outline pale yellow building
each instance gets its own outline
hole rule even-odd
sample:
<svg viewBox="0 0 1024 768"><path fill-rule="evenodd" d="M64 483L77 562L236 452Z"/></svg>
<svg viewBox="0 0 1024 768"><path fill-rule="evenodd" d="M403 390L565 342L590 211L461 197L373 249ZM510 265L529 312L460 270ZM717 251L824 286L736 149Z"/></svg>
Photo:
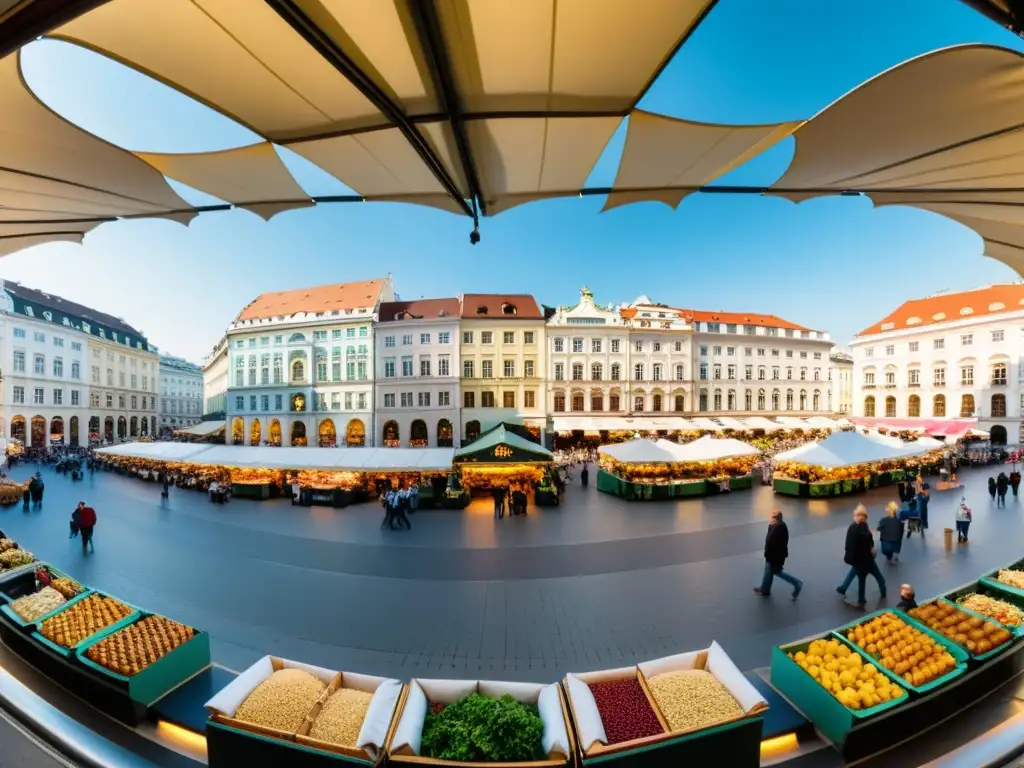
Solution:
<svg viewBox="0 0 1024 768"><path fill-rule="evenodd" d="M157 392L159 373L159 353L137 332L122 324L117 330L101 327L88 339L89 415L88 432L90 439L110 443L119 443L128 439L156 435Z"/></svg>
<svg viewBox="0 0 1024 768"><path fill-rule="evenodd" d="M533 297L525 294L467 294L461 297L461 313L459 354L461 367L461 409L460 420L464 442L472 440L482 432L501 422L524 424L540 435L545 423L545 320L543 312Z"/></svg>

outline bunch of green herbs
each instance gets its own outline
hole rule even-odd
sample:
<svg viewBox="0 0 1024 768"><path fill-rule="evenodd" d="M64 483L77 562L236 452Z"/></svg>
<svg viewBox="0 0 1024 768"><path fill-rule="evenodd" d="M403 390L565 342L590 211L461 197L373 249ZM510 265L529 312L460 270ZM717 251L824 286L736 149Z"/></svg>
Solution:
<svg viewBox="0 0 1024 768"><path fill-rule="evenodd" d="M436 713L429 711L425 719L421 743L421 755L431 758L464 762L507 762L539 760L545 758L542 747L543 725L536 706L524 704L507 695L498 700L474 693Z"/></svg>

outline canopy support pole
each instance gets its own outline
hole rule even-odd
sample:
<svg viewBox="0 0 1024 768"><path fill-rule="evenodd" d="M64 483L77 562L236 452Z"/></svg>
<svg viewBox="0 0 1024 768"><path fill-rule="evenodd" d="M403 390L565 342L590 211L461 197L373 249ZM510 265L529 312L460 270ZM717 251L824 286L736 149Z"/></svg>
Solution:
<svg viewBox="0 0 1024 768"><path fill-rule="evenodd" d="M386 117L397 127L451 197L468 217L473 215L472 209L443 163L437 156L430 145L398 104L393 101L340 47L313 22L294 0L263 0L272 8L315 50L348 80Z"/></svg>

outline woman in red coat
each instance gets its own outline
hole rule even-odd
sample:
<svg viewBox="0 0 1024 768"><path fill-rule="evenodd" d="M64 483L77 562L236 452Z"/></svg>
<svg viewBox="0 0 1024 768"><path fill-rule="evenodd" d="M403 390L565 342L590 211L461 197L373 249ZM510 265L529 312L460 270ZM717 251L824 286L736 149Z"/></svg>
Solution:
<svg viewBox="0 0 1024 768"><path fill-rule="evenodd" d="M97 521L97 516L95 511L91 506L80 506L79 511L79 528L82 540L83 551L94 549L92 542L94 528Z"/></svg>

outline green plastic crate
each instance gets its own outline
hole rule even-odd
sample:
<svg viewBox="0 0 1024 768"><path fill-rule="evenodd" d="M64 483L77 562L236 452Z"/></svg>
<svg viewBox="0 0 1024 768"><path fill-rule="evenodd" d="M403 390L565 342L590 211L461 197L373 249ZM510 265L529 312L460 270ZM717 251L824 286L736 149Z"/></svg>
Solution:
<svg viewBox="0 0 1024 768"><path fill-rule="evenodd" d="M941 602L951 604L959 610L970 616L995 623L1011 632L1012 640L983 654L973 654L962 648L968 655L969 659L978 662L983 662L1012 648L1024 635L1024 626L1014 627L1003 625L997 621L960 606L944 597L940 597L927 601L921 605L926 605L932 602ZM924 624L920 620L909 617L918 624Z"/></svg>
<svg viewBox="0 0 1024 768"><path fill-rule="evenodd" d="M859 619L837 628L832 633L843 643L866 658L870 659L888 677L902 687L918 695L922 695L954 679L966 671L969 654L957 645L905 614L899 613L891 609L883 609L865 615ZM920 686L916 686L907 682L900 676L881 665L880 661L848 640L842 633L884 614L895 615L902 620L930 637L947 650L957 663L954 669L946 674Z"/></svg>
<svg viewBox="0 0 1024 768"><path fill-rule="evenodd" d="M787 654L806 650L814 639L833 639L830 633L818 638L812 638L787 646L773 648L771 666L771 685L776 689L812 723L834 746L841 747L850 731L858 724L874 716L888 711L909 701L909 694L867 709L853 710L840 703L831 693L827 691L793 660ZM857 648L853 650L864 658Z"/></svg>
<svg viewBox="0 0 1024 768"><path fill-rule="evenodd" d="M75 652L79 662L112 682L116 688L125 691L132 700L148 706L156 702L173 689L210 665L211 661L209 635L198 630L191 640L175 649L133 676L127 677L111 670L89 659L86 654L89 648L104 639L153 614L139 612L132 621L121 626L113 625L87 639L77 646Z"/></svg>
<svg viewBox="0 0 1024 768"><path fill-rule="evenodd" d="M986 584L982 584L979 580L942 596L948 601L958 605L957 599L970 593L975 592L1009 603L1024 611L1024 597L1019 597L1013 593L990 587ZM1016 626L1002 624L1012 631L1017 630L1024 632L1024 625ZM974 610L972 613L984 619L990 618ZM966 608L964 612L969 612Z"/></svg>
<svg viewBox="0 0 1024 768"><path fill-rule="evenodd" d="M1011 564L994 570L982 576L980 580L980 584L991 589L1010 594L1022 599L1024 599L1024 590L1003 583L997 580L998 571L1006 569L1020 570L1024 570L1024 560L1019 560Z"/></svg>
<svg viewBox="0 0 1024 768"><path fill-rule="evenodd" d="M800 481L788 478L778 478L773 480L773 487L775 492L784 495L798 497L805 494L804 490L807 484Z"/></svg>
<svg viewBox="0 0 1024 768"><path fill-rule="evenodd" d="M84 598L94 591L86 587L83 592L59 606L57 608L33 621L27 621L18 614L7 604L0 606L0 612L12 623L22 628L32 627L56 614Z"/></svg>
<svg viewBox="0 0 1024 768"><path fill-rule="evenodd" d="M128 615L111 625L102 629L90 636L85 638L72 648L67 648L51 641L42 634L42 620L35 622L36 630L31 633L33 639L64 658L69 659L73 657L77 648L84 645L93 639L104 636L132 623L139 617L140 609L121 599L100 591L94 591L90 594L117 600L132 609ZM77 599L67 603L59 610L50 615L50 619L78 601Z"/></svg>

